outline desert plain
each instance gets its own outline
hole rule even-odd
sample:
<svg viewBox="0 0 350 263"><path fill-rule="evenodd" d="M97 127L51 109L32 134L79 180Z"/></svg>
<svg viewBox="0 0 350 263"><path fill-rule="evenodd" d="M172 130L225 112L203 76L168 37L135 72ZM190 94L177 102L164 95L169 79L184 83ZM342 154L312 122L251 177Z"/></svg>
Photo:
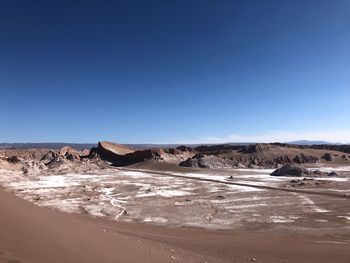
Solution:
<svg viewBox="0 0 350 263"><path fill-rule="evenodd" d="M220 145L162 147L128 146L107 142L99 142L97 146L90 149L75 149L68 146L58 149L36 148L5 148L0 150L0 206L1 211L0 262L323 262L350 262L350 147L337 145L298 145L276 144Z"/></svg>

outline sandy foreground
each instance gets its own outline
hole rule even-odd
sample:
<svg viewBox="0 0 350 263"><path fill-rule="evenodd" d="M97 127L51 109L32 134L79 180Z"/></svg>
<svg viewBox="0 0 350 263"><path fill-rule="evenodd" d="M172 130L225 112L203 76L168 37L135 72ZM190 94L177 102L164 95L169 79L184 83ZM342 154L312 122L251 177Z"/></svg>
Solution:
<svg viewBox="0 0 350 263"><path fill-rule="evenodd" d="M349 192L348 167L339 169L342 177L333 179L306 181L306 185L295 187L285 187L291 178L270 178L265 170L234 170L234 179L227 180L229 174L220 172L208 174L196 171L185 174L186 178L176 176L184 176L183 170L162 172L139 170L107 170L100 174L75 174L29 177L25 177L12 173L2 174L1 185L7 189L0 188L0 262L184 262L350 262L349 207L349 199L343 195ZM196 180L209 178L216 182ZM248 187L240 184L254 185L258 187ZM239 185L222 184L221 181ZM123 213L125 207L128 213Z"/></svg>
<svg viewBox="0 0 350 263"><path fill-rule="evenodd" d="M312 238L298 236L270 234L257 234L246 232L211 231L192 229L181 229L131 223L125 223L102 219L96 219L81 215L60 213L54 210L38 207L11 194L0 189L0 207L1 211L0 224L1 233L0 240L0 262L160 262L249 262L254 258L258 262L349 262L350 254L349 245L316 243Z"/></svg>

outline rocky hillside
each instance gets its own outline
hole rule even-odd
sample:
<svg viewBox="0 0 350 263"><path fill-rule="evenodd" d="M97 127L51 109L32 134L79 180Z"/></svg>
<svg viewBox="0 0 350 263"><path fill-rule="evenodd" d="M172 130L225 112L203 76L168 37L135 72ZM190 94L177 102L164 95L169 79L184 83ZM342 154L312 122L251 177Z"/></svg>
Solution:
<svg viewBox="0 0 350 263"><path fill-rule="evenodd" d="M174 162L183 160L192 156L196 153L194 150L189 147L184 146L180 146L176 148L155 148L143 150L133 150L125 146L108 142L99 142L97 148L92 150L94 152L102 159L112 163L113 165L120 166L125 166L133 164L142 162L148 160L153 160Z"/></svg>
<svg viewBox="0 0 350 263"><path fill-rule="evenodd" d="M200 153L179 164L180 166L191 167L209 167L213 168L234 167L246 167L250 168L265 167L272 168L287 164L306 164L322 162L328 162L347 163L350 159L350 154L346 154L347 148L346 146L342 147L339 145L305 146L280 144L274 143L276 144L268 144L236 145L230 145L226 144L222 145L200 146L195 148L196 151ZM344 152L338 151L343 149ZM330 150L334 148L338 150Z"/></svg>
<svg viewBox="0 0 350 263"><path fill-rule="evenodd" d="M91 153L89 149L78 151L68 146L66 146L56 150L48 149L24 149L18 150L8 149L0 151L0 168L4 168L16 171L21 171L24 175L47 174L57 174L71 172L86 172L95 169L99 169L107 167L108 164L103 160L97 156Z"/></svg>
<svg viewBox="0 0 350 263"><path fill-rule="evenodd" d="M44 149L4 149L0 150L0 168L8 165L15 169L20 170L25 174L50 173L57 173L86 171L103 168L109 165L118 166L125 166L152 161L159 163L167 163L186 167L209 168L257 168L261 167L276 168L287 164L298 165L320 163L318 162L344 164L350 165L350 156L347 145L327 145L317 146L289 145L276 143L272 144L233 145L225 144L221 145L199 146L195 148L184 146L173 148L134 149L120 144L102 141L95 148L79 151L67 146L56 150Z"/></svg>

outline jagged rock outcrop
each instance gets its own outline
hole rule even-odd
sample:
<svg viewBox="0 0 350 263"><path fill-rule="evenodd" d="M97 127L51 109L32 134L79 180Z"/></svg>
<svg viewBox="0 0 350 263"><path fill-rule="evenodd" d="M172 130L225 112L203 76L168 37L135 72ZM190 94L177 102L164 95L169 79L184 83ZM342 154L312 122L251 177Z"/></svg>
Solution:
<svg viewBox="0 0 350 263"><path fill-rule="evenodd" d="M276 145L269 144L265 144L259 143L257 144L249 145L244 152L245 153L247 154L256 153L264 152L274 150L278 148Z"/></svg>
<svg viewBox="0 0 350 263"><path fill-rule="evenodd" d="M92 147L87 155L81 157L81 158L86 159L95 159L97 158L102 159L99 154L98 152L98 148L97 147L93 147L93 149Z"/></svg>
<svg viewBox="0 0 350 263"><path fill-rule="evenodd" d="M239 164L249 167L276 167L280 165L291 164L297 164L316 163L322 161L321 157L327 152L324 150L331 146L321 146L323 147L313 146L308 146L292 145L276 143L266 144L268 143L256 143L258 144L242 145L232 145L228 144L218 145L205 145L194 148L199 152L208 156L216 156L223 159L227 158L233 161L236 165ZM325 156L328 160L332 160L337 153L331 152L334 156L329 158L326 154ZM344 150L348 148L344 147L341 147L335 147ZM347 160L346 155L341 160ZM218 160L218 162L224 162L219 160ZM341 157L343 154L339 154Z"/></svg>
<svg viewBox="0 0 350 263"><path fill-rule="evenodd" d="M66 146L56 150L49 150L40 160L41 163L47 166L58 165L63 163L66 161L80 161L81 159L81 155L80 157L79 152L72 148L68 146Z"/></svg>
<svg viewBox="0 0 350 263"><path fill-rule="evenodd" d="M128 165L144 161L149 160L161 160L163 155L165 154L164 150L162 149L155 148L155 149L142 150L127 154L123 157L121 165Z"/></svg>
<svg viewBox="0 0 350 263"><path fill-rule="evenodd" d="M90 153L91 149L84 149L80 151L79 152L80 157L87 157Z"/></svg>
<svg viewBox="0 0 350 263"><path fill-rule="evenodd" d="M346 160L350 160L350 157L344 154L343 156L342 154L342 159Z"/></svg>
<svg viewBox="0 0 350 263"><path fill-rule="evenodd" d="M338 176L338 173L334 171L333 171L329 173L328 172L328 176L334 177Z"/></svg>
<svg viewBox="0 0 350 263"><path fill-rule="evenodd" d="M337 144L325 144L307 145L298 145L294 144L278 143L272 143L272 145L275 145L286 148L308 149L327 150L336 151L346 153L350 153L350 145L348 144L339 145Z"/></svg>
<svg viewBox="0 0 350 263"><path fill-rule="evenodd" d="M204 155L202 154L197 154L192 158L188 158L188 159L184 161L179 163L179 166L188 167L205 168L210 168L209 164L203 159L204 157Z"/></svg>
<svg viewBox="0 0 350 263"><path fill-rule="evenodd" d="M72 161L76 160L80 160L80 157L79 152L72 148L68 146L65 146L60 149L58 154L63 157L67 159L68 160Z"/></svg>
<svg viewBox="0 0 350 263"><path fill-rule="evenodd" d="M15 156L11 156L7 158L7 161L11 163L17 163L21 161L21 160L18 156L14 155Z"/></svg>
<svg viewBox="0 0 350 263"><path fill-rule="evenodd" d="M288 164L292 163L292 160L287 156L282 156L274 158L272 162L269 164L274 165L275 165L282 164L280 165Z"/></svg>
<svg viewBox="0 0 350 263"><path fill-rule="evenodd" d="M42 158L40 161L45 165L48 165L54 162L55 161L59 161L60 159L60 158L59 154L52 150L49 150Z"/></svg>
<svg viewBox="0 0 350 263"><path fill-rule="evenodd" d="M167 153L174 155L178 155L182 153L181 151L175 148L171 148L163 150Z"/></svg>
<svg viewBox="0 0 350 263"><path fill-rule="evenodd" d="M188 147L183 145L175 148L163 148L164 152L173 155L183 155L184 153L191 154L193 155L197 153L195 150L190 147Z"/></svg>
<svg viewBox="0 0 350 263"><path fill-rule="evenodd" d="M80 152L70 147L63 147L60 149L53 150L43 149L6 149L1 152L2 159L7 162L6 165L12 165L13 170L20 171L24 175L53 174L57 174L71 172L78 172L90 171L94 169L101 169L106 168L107 163L99 157L95 152L96 158L91 153L86 156L80 156Z"/></svg>
<svg viewBox="0 0 350 263"><path fill-rule="evenodd" d="M291 176L300 177L309 175L310 173L308 170L302 167L294 165L287 164L280 168L276 170L272 173L269 175L274 176Z"/></svg>
<svg viewBox="0 0 350 263"><path fill-rule="evenodd" d="M37 174L46 169L48 168L42 163L37 161L32 160L28 160L26 161L25 161L23 166L21 169L23 175L33 174Z"/></svg>
<svg viewBox="0 0 350 263"><path fill-rule="evenodd" d="M322 157L322 159L323 159L327 161L334 161L334 156L333 155L329 153L325 153Z"/></svg>
<svg viewBox="0 0 350 263"><path fill-rule="evenodd" d="M244 145L237 145L223 144L221 145L202 145L195 148L194 150L200 153L207 154L220 154L229 153L233 151L242 151L247 147Z"/></svg>
<svg viewBox="0 0 350 263"><path fill-rule="evenodd" d="M297 155L293 158L293 161L298 164L312 163L316 163L319 162L319 158L318 158L314 156L309 155L305 155L302 153Z"/></svg>
<svg viewBox="0 0 350 263"><path fill-rule="evenodd" d="M179 146L176 148L176 149L182 152L186 152L184 151L191 152L195 152L193 151L195 150L190 147L183 145Z"/></svg>

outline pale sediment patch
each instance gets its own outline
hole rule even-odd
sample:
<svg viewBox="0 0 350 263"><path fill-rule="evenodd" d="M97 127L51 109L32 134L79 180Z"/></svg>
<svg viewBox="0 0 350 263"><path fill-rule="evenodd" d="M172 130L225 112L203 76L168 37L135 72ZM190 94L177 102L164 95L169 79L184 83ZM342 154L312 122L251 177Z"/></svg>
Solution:
<svg viewBox="0 0 350 263"><path fill-rule="evenodd" d="M316 205L314 201L312 201L309 197L303 196L298 196L302 198L302 200L301 204L304 205L309 205L311 209L315 212L320 213L324 213L331 212L330 210L324 209L317 206Z"/></svg>
<svg viewBox="0 0 350 263"><path fill-rule="evenodd" d="M323 191L328 192L334 192L346 194L350 193L350 189L341 189L325 188L327 189L323 189ZM320 189L318 188L307 188L308 191L320 191Z"/></svg>
<svg viewBox="0 0 350 263"><path fill-rule="evenodd" d="M135 171L118 171L117 175L120 176L127 176L131 178L147 178L152 177L152 175L147 173Z"/></svg>
<svg viewBox="0 0 350 263"><path fill-rule="evenodd" d="M239 192L249 192L264 191L264 189L256 188L252 186L251 187L249 186L232 185L227 185L227 187L231 190Z"/></svg>
<svg viewBox="0 0 350 263"><path fill-rule="evenodd" d="M316 206L313 210L316 212L321 213L327 213L332 211L325 209L317 207Z"/></svg>
<svg viewBox="0 0 350 263"><path fill-rule="evenodd" d="M300 204L304 204L313 205L316 203L309 198L310 197L302 196L298 196L302 199L302 203Z"/></svg>
<svg viewBox="0 0 350 263"><path fill-rule="evenodd" d="M295 217L291 218L291 217L278 216L272 215L274 216L270 216L268 221L274 223L291 223L295 221Z"/></svg>
<svg viewBox="0 0 350 263"><path fill-rule="evenodd" d="M190 201L186 201L184 202L174 202L174 205L179 206L181 206L190 205Z"/></svg>
<svg viewBox="0 0 350 263"><path fill-rule="evenodd" d="M168 220L164 218L160 217L148 217L144 219L143 222L150 223L159 223L164 224L168 222Z"/></svg>
<svg viewBox="0 0 350 263"><path fill-rule="evenodd" d="M253 196L255 195L247 197L242 197L237 200L241 202L257 201L260 200L258 201L264 200L268 200L272 199L269 197L259 196Z"/></svg>
<svg viewBox="0 0 350 263"><path fill-rule="evenodd" d="M333 177L326 177L328 178L320 177L315 177L314 179L325 181L343 182L345 182L349 181L350 178L346 178L342 177L343 178L337 177L339 178Z"/></svg>
<svg viewBox="0 0 350 263"><path fill-rule="evenodd" d="M227 206L224 208L233 210L236 209L248 209L252 208L261 207L268 206L268 204L264 203L258 203L254 204L249 204L235 205Z"/></svg>
<svg viewBox="0 0 350 263"><path fill-rule="evenodd" d="M318 222L327 223L328 221L329 220L321 219L315 219L314 221Z"/></svg>
<svg viewBox="0 0 350 263"><path fill-rule="evenodd" d="M222 204L231 203L235 201L231 199L226 198L228 199L220 199L214 200L210 200L210 203L217 204Z"/></svg>
<svg viewBox="0 0 350 263"><path fill-rule="evenodd" d="M318 170L322 172L330 172L334 171L345 172L350 172L350 166L331 167L323 166L324 167L320 166L321 167L313 168L308 169L312 171Z"/></svg>
<svg viewBox="0 0 350 263"><path fill-rule="evenodd" d="M182 196L191 195L191 193L186 191L179 190L163 189L159 189L153 192L145 193L143 193L138 194L134 197L149 197L154 196L171 197Z"/></svg>
<svg viewBox="0 0 350 263"><path fill-rule="evenodd" d="M55 200L50 200L39 202L39 203L34 201L37 205L45 207L54 208L59 210L60 211L70 213L78 213L80 212L80 208L83 203L83 201L79 199L64 199L59 201Z"/></svg>
<svg viewBox="0 0 350 263"><path fill-rule="evenodd" d="M235 179L250 179L266 181L279 181L283 178L281 177L274 177L269 175L271 174L240 174L234 175L236 174L231 174L231 176Z"/></svg>
<svg viewBox="0 0 350 263"><path fill-rule="evenodd" d="M207 190L208 193L214 193L223 191L227 190L224 186L218 187L212 185L208 185Z"/></svg>
<svg viewBox="0 0 350 263"><path fill-rule="evenodd" d="M314 241L314 243L318 243L331 244L343 245L347 245L350 244L350 242L344 241Z"/></svg>
<svg viewBox="0 0 350 263"><path fill-rule="evenodd" d="M341 218L343 218L349 221L350 221L350 216L341 215L336 217Z"/></svg>
<svg viewBox="0 0 350 263"><path fill-rule="evenodd" d="M182 196L189 195L193 194L191 192L178 189L173 189L172 187L166 186L157 187L152 185L146 184L142 186L141 186L138 193L134 196L137 197L150 197L154 196L171 197Z"/></svg>
<svg viewBox="0 0 350 263"><path fill-rule="evenodd" d="M105 194L106 197L110 199L110 203L113 207L118 209L120 210L119 213L116 214L116 210L112 209L111 214L115 214L115 219L117 219L121 216L127 213L127 209L121 204L123 203L127 203L127 201L123 200L119 200L113 197L112 196L115 189L115 187L111 188L105 188L101 189L101 192ZM107 209L107 211L108 213L111 209Z"/></svg>
<svg viewBox="0 0 350 263"><path fill-rule="evenodd" d="M83 210L89 214L93 216L101 217L105 215L102 212L102 210L100 206L100 205L93 204L89 204L84 206L83 205Z"/></svg>
<svg viewBox="0 0 350 263"><path fill-rule="evenodd" d="M248 172L260 173L265 174L269 174L276 170L274 169L259 169L243 168L236 168L234 169L233 170L233 171Z"/></svg>

